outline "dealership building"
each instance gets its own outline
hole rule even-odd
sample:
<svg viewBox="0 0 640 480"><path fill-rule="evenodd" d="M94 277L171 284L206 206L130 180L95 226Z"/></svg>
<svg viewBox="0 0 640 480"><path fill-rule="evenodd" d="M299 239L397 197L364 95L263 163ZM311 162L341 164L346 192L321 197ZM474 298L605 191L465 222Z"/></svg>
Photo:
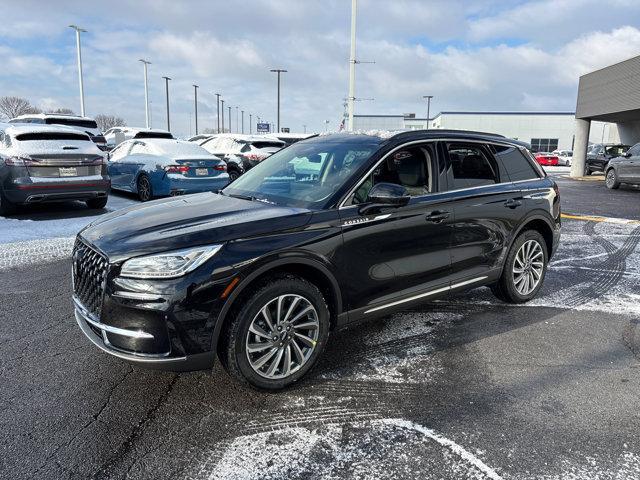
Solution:
<svg viewBox="0 0 640 480"><path fill-rule="evenodd" d="M354 130L374 130L441 129L469 130L500 134L506 137L529 143L533 151L552 151L556 149L573 149L575 138L576 112L527 112L505 111L501 112L483 111L478 112L462 111L444 111L429 120L425 118L419 118L414 114L388 115L354 115ZM597 121L592 123L590 130L589 141L593 143L619 141L616 126L606 122Z"/></svg>
<svg viewBox="0 0 640 480"><path fill-rule="evenodd" d="M584 164L588 144L599 123L606 122L612 125L619 135L620 142L629 145L640 142L640 55L630 59L587 74L580 77L579 82L576 112L576 125L574 154L571 175L576 177L584 175Z"/></svg>

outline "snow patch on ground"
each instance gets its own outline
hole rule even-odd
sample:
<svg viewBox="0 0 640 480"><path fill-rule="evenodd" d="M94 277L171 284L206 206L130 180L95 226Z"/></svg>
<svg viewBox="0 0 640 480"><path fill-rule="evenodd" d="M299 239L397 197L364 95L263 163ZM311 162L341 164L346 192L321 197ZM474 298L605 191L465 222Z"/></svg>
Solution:
<svg viewBox="0 0 640 480"><path fill-rule="evenodd" d="M11 243L0 244L0 271L29 265L50 262L70 257L74 242L74 237L60 238Z"/></svg>
<svg viewBox="0 0 640 480"><path fill-rule="evenodd" d="M602 480L606 479L617 480L627 480L640 478L640 455L632 452L625 452L613 461L614 467L603 467L599 461L592 457L586 457L578 464L573 460L563 460L560 474L538 475L524 478L523 480Z"/></svg>
<svg viewBox="0 0 640 480"><path fill-rule="evenodd" d="M272 432L263 432L239 437L231 441L223 451L213 453L206 461L198 476L212 480L232 478L239 480L297 478L339 479L344 478L373 479L387 479L403 477L420 478L441 478L444 471L455 475L456 478L500 480L501 476L474 453L453 441L430 429L409 421L397 418L366 421L340 425L332 423L313 429L301 427L290 427Z"/></svg>

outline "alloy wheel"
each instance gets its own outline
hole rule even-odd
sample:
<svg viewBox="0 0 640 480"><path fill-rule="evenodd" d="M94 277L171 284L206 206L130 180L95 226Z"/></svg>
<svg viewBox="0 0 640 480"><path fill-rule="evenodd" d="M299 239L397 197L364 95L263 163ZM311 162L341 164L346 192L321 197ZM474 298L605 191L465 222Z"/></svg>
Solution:
<svg viewBox="0 0 640 480"><path fill-rule="evenodd" d="M146 176L141 176L138 182L138 195L142 201L146 201L150 199L151 195L151 186L149 181Z"/></svg>
<svg viewBox="0 0 640 480"><path fill-rule="evenodd" d="M615 185L616 181L616 176L615 172L612 167L607 173L606 176L606 187L611 188Z"/></svg>
<svg viewBox="0 0 640 480"><path fill-rule="evenodd" d="M513 279L515 288L520 295L526 296L535 290L541 281L544 267L544 254L543 249L539 242L535 240L528 240L519 249L514 259L513 270Z"/></svg>
<svg viewBox="0 0 640 480"><path fill-rule="evenodd" d="M285 294L272 299L263 306L250 324L245 343L246 356L252 369L259 375L268 379L281 379L292 375L305 365L315 350L320 330L320 326L317 311L310 301L300 295L292 294Z"/></svg>

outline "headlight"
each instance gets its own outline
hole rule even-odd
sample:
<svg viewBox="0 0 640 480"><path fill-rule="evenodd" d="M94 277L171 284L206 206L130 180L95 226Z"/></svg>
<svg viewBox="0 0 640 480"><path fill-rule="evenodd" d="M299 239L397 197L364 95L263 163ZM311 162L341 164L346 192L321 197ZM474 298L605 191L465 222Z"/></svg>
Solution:
<svg viewBox="0 0 640 480"><path fill-rule="evenodd" d="M186 274L194 270L209 259L219 251L222 245L213 245L211 246L204 246L141 257L133 258L125 262L121 269L120 276L130 278L147 279L151 278L160 279L176 278Z"/></svg>

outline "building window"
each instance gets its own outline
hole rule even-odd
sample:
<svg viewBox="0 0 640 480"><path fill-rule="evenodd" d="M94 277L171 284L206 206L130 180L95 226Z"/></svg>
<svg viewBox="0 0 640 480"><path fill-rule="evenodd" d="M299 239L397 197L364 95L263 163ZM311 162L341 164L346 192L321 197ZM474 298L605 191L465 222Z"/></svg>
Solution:
<svg viewBox="0 0 640 480"><path fill-rule="evenodd" d="M552 152L558 148L558 139L546 139L532 138L531 141L531 150L534 152Z"/></svg>

